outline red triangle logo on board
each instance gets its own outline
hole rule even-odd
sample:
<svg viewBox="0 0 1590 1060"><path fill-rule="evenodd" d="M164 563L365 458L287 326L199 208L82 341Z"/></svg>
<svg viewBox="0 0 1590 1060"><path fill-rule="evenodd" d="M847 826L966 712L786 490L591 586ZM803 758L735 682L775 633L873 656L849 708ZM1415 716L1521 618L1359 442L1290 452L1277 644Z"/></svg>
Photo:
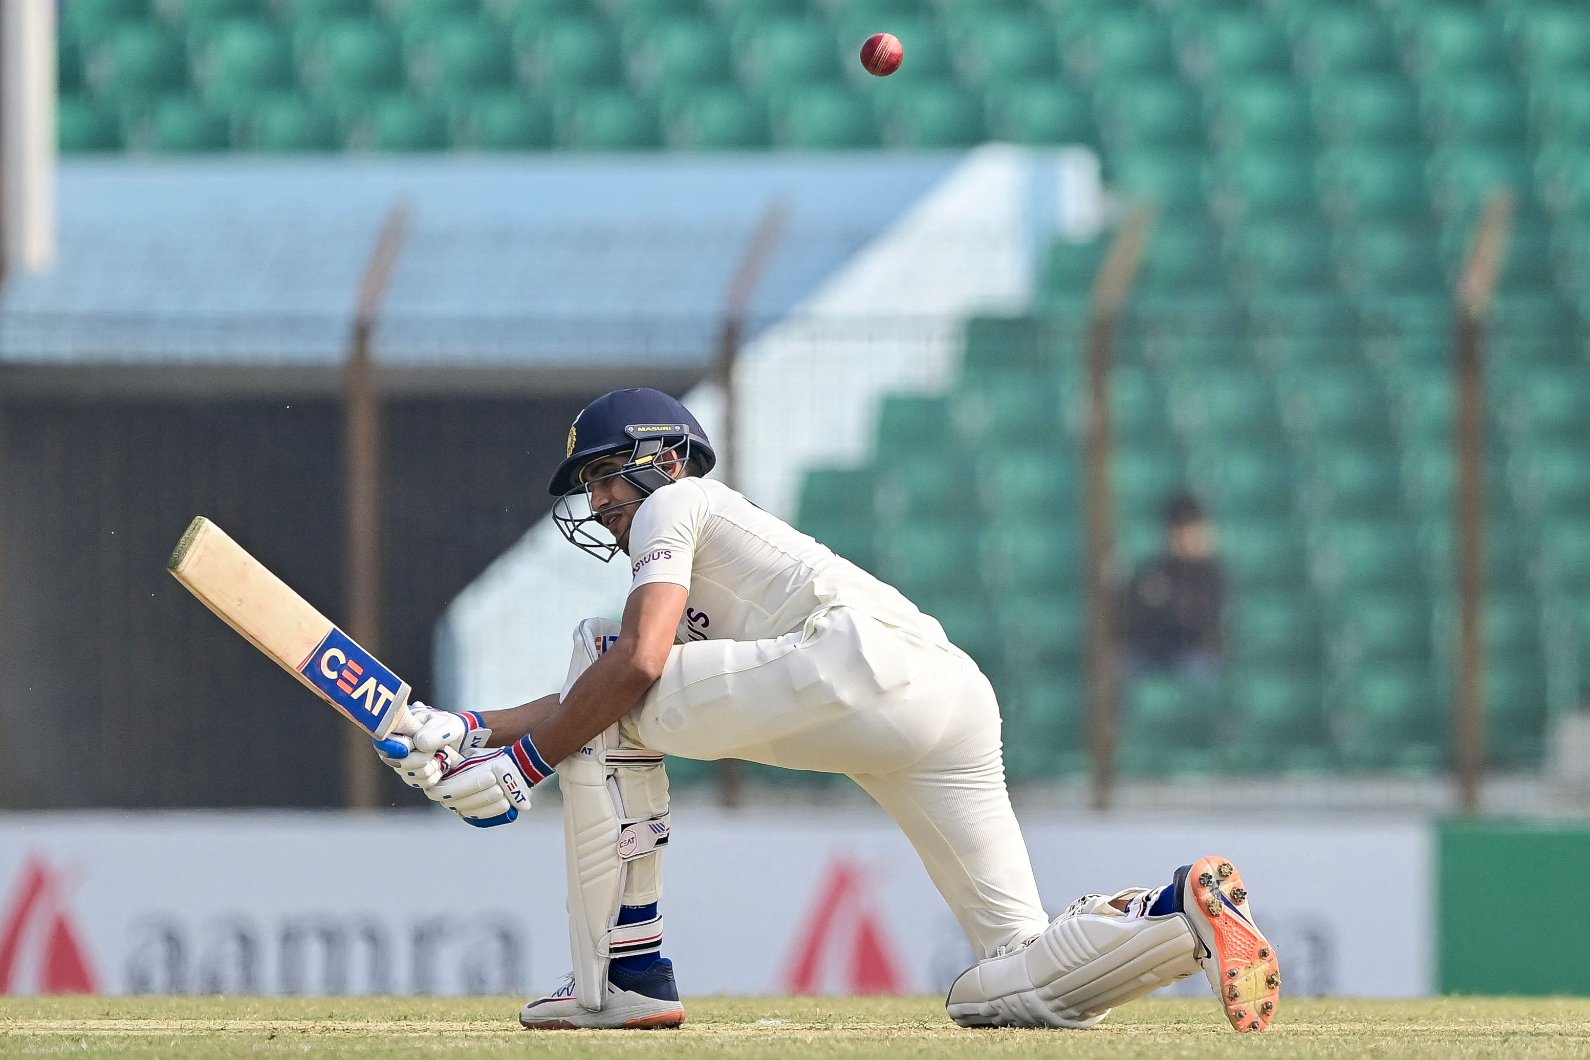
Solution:
<svg viewBox="0 0 1590 1060"><path fill-rule="evenodd" d="M797 933L795 951L783 976L783 989L792 994L888 995L906 993L906 976L876 908L871 903L863 872L853 861L837 858L828 868L811 907Z"/></svg>
<svg viewBox="0 0 1590 1060"><path fill-rule="evenodd" d="M21 993L70 994L98 992L96 977L66 903L67 888L61 876L41 859L31 858L24 864L17 887L0 914L0 995Z"/></svg>

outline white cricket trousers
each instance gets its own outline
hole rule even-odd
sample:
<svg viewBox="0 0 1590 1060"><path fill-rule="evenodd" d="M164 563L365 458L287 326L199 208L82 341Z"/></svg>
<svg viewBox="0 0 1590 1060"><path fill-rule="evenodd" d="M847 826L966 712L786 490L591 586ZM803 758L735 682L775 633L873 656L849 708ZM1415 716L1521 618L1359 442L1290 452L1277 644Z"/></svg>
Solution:
<svg viewBox="0 0 1590 1060"><path fill-rule="evenodd" d="M659 681L622 723L626 737L652 750L694 760L733 758L790 768L848 774L901 826L980 956L992 956L998 948L1041 931L1046 925L1028 852L1011 807L1004 777L997 701L988 680L965 654L884 624L851 608L837 608L815 615L801 632L761 641L701 641L675 646Z"/></svg>

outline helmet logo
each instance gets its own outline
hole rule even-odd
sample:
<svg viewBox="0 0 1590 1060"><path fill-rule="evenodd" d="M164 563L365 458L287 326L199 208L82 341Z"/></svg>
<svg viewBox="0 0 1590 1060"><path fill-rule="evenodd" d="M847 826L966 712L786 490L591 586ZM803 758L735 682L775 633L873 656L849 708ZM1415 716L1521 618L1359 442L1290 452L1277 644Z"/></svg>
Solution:
<svg viewBox="0 0 1590 1060"><path fill-rule="evenodd" d="M673 423L671 424L633 424L625 426L625 433L631 437L637 439L661 434L666 435L670 434L683 436L689 434L688 428L685 424Z"/></svg>
<svg viewBox="0 0 1590 1060"><path fill-rule="evenodd" d="M576 446L577 424L571 424L567 437L566 452L566 458L572 455Z"/></svg>

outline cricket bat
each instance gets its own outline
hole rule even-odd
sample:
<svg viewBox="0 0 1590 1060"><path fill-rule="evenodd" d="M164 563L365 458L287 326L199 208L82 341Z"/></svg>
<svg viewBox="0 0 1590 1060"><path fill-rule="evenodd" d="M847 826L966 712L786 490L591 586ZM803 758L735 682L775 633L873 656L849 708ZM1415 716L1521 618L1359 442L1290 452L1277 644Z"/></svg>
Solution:
<svg viewBox="0 0 1590 1060"><path fill-rule="evenodd" d="M412 748L408 741L393 738L414 731L407 705L411 688L207 518L195 517L180 539L167 565L173 576L228 625L338 711L368 732L383 754L401 759Z"/></svg>

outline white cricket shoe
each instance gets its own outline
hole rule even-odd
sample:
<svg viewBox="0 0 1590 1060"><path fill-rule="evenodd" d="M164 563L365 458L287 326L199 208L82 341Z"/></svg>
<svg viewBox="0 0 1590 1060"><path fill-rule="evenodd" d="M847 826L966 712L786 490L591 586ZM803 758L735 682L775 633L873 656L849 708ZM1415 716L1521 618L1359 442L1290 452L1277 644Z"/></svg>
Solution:
<svg viewBox="0 0 1590 1060"><path fill-rule="evenodd" d="M627 974L618 969L611 969L602 1009L594 1011L584 1007L577 998L572 972L552 994L529 1001L521 1010L520 1023L524 1028L534 1030L595 1029L654 1029L679 1027L685 1020L685 1011L679 1000L671 961L660 957L646 972Z"/></svg>
<svg viewBox="0 0 1590 1060"><path fill-rule="evenodd" d="M1177 872L1177 883L1182 909L1207 953L1200 963L1232 1026L1241 1033L1266 1030L1275 1014L1281 981L1276 951L1255 924L1242 876L1229 859L1210 855Z"/></svg>

